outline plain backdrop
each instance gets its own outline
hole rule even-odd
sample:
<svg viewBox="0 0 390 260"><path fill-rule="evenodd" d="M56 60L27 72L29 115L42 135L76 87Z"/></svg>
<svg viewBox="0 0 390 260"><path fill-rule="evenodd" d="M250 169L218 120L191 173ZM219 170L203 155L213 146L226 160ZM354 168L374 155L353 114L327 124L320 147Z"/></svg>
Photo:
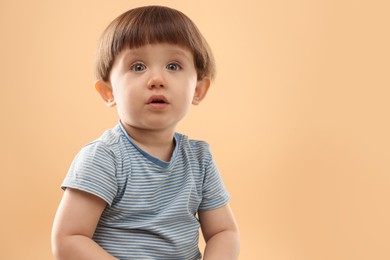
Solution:
<svg viewBox="0 0 390 260"><path fill-rule="evenodd" d="M94 89L93 62L98 37L110 21L126 10L143 5L158 4L173 7L186 13L198 26L213 49L217 62L218 74L204 102L193 109L177 129L195 139L203 139L209 142L227 187L232 196L231 204L240 226L242 246L241 260L341 260L390 259L390 122L390 47L390 5L388 1L338 0L243 0L239 1L211 0L181 1L117 0L109 1L97 0L69 1L47 0L0 0L0 86L1 90L0 167L0 259L51 259L50 236L52 222L63 192L60 185L75 155L83 145L100 136L105 129L113 127L118 121L115 109L107 109Z"/></svg>

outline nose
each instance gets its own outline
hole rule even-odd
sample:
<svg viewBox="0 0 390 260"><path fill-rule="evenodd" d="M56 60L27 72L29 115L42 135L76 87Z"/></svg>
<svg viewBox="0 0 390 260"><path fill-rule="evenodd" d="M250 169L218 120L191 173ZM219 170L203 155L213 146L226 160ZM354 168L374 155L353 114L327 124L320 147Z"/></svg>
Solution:
<svg viewBox="0 0 390 260"><path fill-rule="evenodd" d="M149 89L158 88L164 88L165 84L165 83L164 79L162 75L157 73L154 73L151 77L148 82L148 87Z"/></svg>

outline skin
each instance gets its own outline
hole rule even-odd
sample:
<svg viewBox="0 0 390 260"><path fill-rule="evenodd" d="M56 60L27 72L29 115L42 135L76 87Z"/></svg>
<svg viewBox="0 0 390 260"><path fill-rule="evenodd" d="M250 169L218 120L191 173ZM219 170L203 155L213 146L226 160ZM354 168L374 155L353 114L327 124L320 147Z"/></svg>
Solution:
<svg viewBox="0 0 390 260"><path fill-rule="evenodd" d="M111 71L109 81L97 81L95 85L103 100L110 107L116 104L120 119L126 131L140 147L150 154L164 161L170 160L174 147L173 138L177 124L186 114L192 103L197 106L206 95L210 84L210 78L198 79L191 51L176 45L162 43L142 46L136 49L125 49L117 56ZM65 192L54 221L52 238L53 250L56 259L115 259L94 242L92 238L101 215L107 204L104 200L85 192L68 188ZM239 234L236 221L228 204L215 210L199 211L198 214L206 244L204 255L204 260L221 259L237 259L239 251ZM150 102L157 99L166 101L163 103Z"/></svg>

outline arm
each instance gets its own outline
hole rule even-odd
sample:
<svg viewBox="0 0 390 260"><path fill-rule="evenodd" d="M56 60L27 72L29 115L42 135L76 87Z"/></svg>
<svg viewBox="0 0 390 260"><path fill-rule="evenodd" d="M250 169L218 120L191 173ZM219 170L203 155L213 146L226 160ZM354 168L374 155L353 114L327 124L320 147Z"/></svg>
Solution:
<svg viewBox="0 0 390 260"><path fill-rule="evenodd" d="M203 210L198 212L200 222L203 235L206 242L206 246L204 254L204 260L220 259L233 260L238 259L240 245L238 228L234 217L229 205L226 205L222 207L214 210Z"/></svg>
<svg viewBox="0 0 390 260"><path fill-rule="evenodd" d="M92 238L101 215L107 204L105 201L98 197L88 193L78 190L67 188L61 202L54 221L52 233L52 248L55 259L62 260L70 259L74 260L79 259L117 259L110 255L91 239Z"/></svg>

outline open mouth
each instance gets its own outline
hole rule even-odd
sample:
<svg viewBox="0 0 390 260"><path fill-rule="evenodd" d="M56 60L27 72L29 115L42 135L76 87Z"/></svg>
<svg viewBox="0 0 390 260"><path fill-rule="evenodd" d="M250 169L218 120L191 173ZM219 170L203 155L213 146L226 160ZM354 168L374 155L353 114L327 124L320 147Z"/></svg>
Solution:
<svg viewBox="0 0 390 260"><path fill-rule="evenodd" d="M169 104L168 100L163 96L154 96L150 97L147 101L147 104Z"/></svg>
<svg viewBox="0 0 390 260"><path fill-rule="evenodd" d="M157 100L152 100L152 102L150 103L155 104L165 104L166 102L165 101L160 99L155 99Z"/></svg>

